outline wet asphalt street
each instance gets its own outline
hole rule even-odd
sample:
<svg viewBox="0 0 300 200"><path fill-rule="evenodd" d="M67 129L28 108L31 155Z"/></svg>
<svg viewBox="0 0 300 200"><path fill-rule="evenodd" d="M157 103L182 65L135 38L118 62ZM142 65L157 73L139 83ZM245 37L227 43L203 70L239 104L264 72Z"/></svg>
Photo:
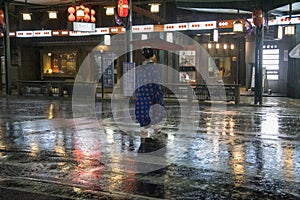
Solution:
<svg viewBox="0 0 300 200"><path fill-rule="evenodd" d="M241 105L226 104L192 103L166 101L167 119L163 125L161 135L149 134L147 138L141 138L137 124L131 123L133 110L133 105L125 106L121 104L112 105L111 101L97 102L93 105L78 104L74 107L71 98L59 98L55 99L36 97L0 96L0 199L145 199L300 199L300 100L278 97L265 97L263 106L254 106L252 97L241 96ZM75 117L73 111L80 108L81 111ZM85 115L87 109L92 109L92 115Z"/></svg>

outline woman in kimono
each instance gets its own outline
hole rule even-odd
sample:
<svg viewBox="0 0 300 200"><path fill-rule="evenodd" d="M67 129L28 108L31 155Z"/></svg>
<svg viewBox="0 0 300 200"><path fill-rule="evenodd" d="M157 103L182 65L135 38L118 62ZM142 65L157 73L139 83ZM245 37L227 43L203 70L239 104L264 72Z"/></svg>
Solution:
<svg viewBox="0 0 300 200"><path fill-rule="evenodd" d="M147 134L148 132L147 128L154 127L154 133L159 133L160 129L158 123L162 121L165 116L165 112L163 98L163 93L161 89L160 82L160 74L158 66L153 62L153 58L154 54L152 48L143 48L142 53L145 59L144 63L136 68L136 80L137 88L136 93L135 114L136 118L140 125L141 129L141 134Z"/></svg>

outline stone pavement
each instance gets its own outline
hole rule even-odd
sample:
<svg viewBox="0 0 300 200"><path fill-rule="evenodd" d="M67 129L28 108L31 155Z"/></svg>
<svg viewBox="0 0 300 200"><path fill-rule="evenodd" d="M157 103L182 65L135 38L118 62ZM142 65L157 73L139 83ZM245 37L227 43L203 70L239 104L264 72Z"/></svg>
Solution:
<svg viewBox="0 0 300 200"><path fill-rule="evenodd" d="M166 101L167 119L163 125L162 134L158 136L150 134L148 138L140 138L138 125L133 120L133 104L128 105L118 102L104 101L89 105L83 102L75 105L71 98L52 98L8 96L0 96L0 199L300 199L300 100L283 97L265 97L263 106L253 105L253 96L241 96L241 105L218 103L191 103L176 101Z"/></svg>

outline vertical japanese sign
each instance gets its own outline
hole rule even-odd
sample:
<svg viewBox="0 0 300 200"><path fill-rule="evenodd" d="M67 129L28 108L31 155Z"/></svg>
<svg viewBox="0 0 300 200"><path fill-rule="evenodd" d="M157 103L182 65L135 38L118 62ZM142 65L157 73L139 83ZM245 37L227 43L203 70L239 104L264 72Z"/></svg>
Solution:
<svg viewBox="0 0 300 200"><path fill-rule="evenodd" d="M103 72L102 77L104 80L103 84L104 88L113 88L114 84L114 54L110 53L105 53L107 54L103 54L103 65L105 70Z"/></svg>
<svg viewBox="0 0 300 200"><path fill-rule="evenodd" d="M123 65L123 75L122 77L123 81L122 86L123 84L123 96L132 96L135 90L135 63L131 62L124 62Z"/></svg>
<svg viewBox="0 0 300 200"><path fill-rule="evenodd" d="M102 83L102 78L103 80L103 88L113 88L114 84L114 61L115 55L112 53L101 53L97 54L94 54L95 64L95 80L100 83Z"/></svg>

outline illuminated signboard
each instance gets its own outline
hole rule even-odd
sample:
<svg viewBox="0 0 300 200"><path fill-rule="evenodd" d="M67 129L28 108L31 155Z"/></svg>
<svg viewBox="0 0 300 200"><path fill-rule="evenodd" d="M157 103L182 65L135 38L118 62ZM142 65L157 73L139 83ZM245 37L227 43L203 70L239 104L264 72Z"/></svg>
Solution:
<svg viewBox="0 0 300 200"><path fill-rule="evenodd" d="M94 32L95 30L95 23L91 23L79 22L73 22L73 30L75 31L90 32Z"/></svg>

